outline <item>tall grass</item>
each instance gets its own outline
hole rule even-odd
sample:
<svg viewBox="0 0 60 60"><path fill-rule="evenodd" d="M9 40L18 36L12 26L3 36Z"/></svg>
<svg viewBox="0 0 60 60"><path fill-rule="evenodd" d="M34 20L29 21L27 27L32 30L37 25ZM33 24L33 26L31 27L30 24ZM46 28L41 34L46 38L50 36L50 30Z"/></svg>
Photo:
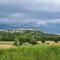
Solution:
<svg viewBox="0 0 60 60"><path fill-rule="evenodd" d="M19 48L15 48L5 49L0 49L0 60L60 60L60 46L56 46L42 45L34 45L36 46L31 45L29 46L20 46Z"/></svg>

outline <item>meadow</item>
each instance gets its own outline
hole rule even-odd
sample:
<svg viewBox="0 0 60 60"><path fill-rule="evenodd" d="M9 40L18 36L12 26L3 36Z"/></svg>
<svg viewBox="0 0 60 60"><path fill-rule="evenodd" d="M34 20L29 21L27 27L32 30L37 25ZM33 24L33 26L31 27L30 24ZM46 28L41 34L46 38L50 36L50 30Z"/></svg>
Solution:
<svg viewBox="0 0 60 60"><path fill-rule="evenodd" d="M25 46L20 46L16 48L11 48L7 49L9 48L3 49L0 48L0 60L60 60L60 46L58 45L23 45Z"/></svg>

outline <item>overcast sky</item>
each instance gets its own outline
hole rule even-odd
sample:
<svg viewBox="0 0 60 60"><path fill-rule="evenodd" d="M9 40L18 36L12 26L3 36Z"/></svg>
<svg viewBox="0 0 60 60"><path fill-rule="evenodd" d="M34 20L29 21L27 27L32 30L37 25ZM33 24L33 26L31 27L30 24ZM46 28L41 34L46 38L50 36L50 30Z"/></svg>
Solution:
<svg viewBox="0 0 60 60"><path fill-rule="evenodd" d="M38 30L45 31L43 32L55 33L60 34L60 0L0 0L0 29L3 29L8 28L6 29L11 28L15 28L19 27L24 28L34 28Z"/></svg>

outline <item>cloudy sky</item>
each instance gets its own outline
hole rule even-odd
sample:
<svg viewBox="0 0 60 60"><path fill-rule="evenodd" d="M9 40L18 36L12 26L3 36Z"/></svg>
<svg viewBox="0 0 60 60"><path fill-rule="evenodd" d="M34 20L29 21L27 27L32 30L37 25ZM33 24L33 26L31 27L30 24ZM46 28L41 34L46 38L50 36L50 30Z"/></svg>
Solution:
<svg viewBox="0 0 60 60"><path fill-rule="evenodd" d="M11 29L16 28L34 28L34 29L46 32L60 34L60 0L0 0L0 29L8 29L13 28Z"/></svg>

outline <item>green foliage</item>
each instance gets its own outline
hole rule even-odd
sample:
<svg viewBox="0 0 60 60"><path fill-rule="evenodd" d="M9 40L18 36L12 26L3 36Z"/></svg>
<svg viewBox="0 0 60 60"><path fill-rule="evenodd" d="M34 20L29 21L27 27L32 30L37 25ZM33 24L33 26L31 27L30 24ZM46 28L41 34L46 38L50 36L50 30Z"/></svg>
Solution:
<svg viewBox="0 0 60 60"><path fill-rule="evenodd" d="M14 42L15 42L14 45L16 45L18 48L19 44L19 40L16 36Z"/></svg>
<svg viewBox="0 0 60 60"><path fill-rule="evenodd" d="M15 38L14 34L13 34L9 32L0 32L0 41L14 41L14 37Z"/></svg>
<svg viewBox="0 0 60 60"><path fill-rule="evenodd" d="M30 40L29 43L33 45L37 44L37 41L33 40Z"/></svg>
<svg viewBox="0 0 60 60"><path fill-rule="evenodd" d="M22 36L20 36L19 39L19 44L21 45L26 42L26 38Z"/></svg>
<svg viewBox="0 0 60 60"><path fill-rule="evenodd" d="M49 34L38 31L31 31L25 30L27 31L23 31L23 33L19 32L13 32L15 33L7 32L0 32L0 41L13 41L17 42L19 40L19 44L21 45L26 42L33 44L34 43L38 43L35 41L42 41L42 43L45 43L45 41L53 41L57 42L60 41L60 35ZM33 36L35 40L32 39ZM15 41L16 39L17 41ZM17 36L17 37L16 38L16 36Z"/></svg>
<svg viewBox="0 0 60 60"><path fill-rule="evenodd" d="M0 60L60 60L60 46L56 46L42 45L34 45L36 46L32 45L28 45L30 46L20 46L20 48L16 48L6 49L0 49Z"/></svg>

